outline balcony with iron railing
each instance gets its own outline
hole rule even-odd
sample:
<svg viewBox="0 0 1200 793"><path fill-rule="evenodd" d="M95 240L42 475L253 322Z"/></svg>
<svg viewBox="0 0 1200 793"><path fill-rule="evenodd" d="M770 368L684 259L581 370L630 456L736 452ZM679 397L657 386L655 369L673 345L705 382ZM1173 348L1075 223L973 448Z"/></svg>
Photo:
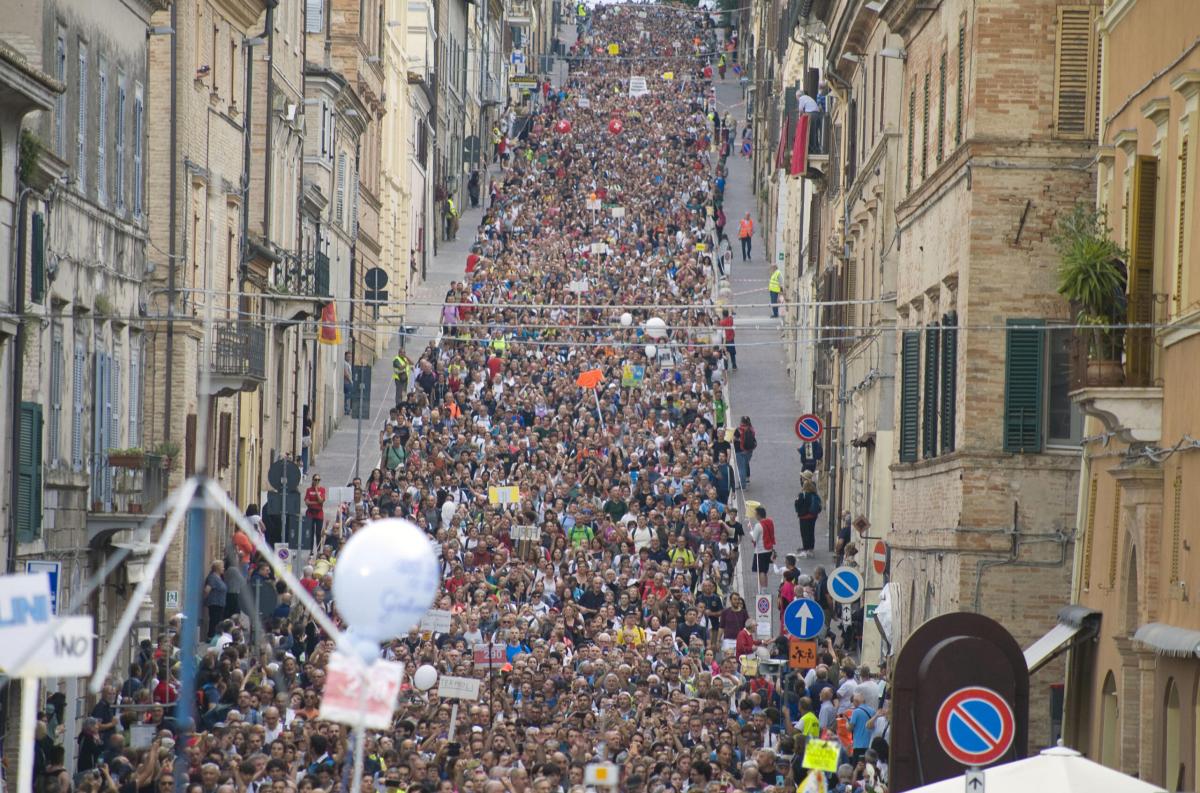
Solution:
<svg viewBox="0 0 1200 793"><path fill-rule="evenodd" d="M318 315L321 306L330 298L330 268L328 255L317 253L303 258L289 255L283 257L272 265L271 278L269 292L277 315L297 320Z"/></svg>
<svg viewBox="0 0 1200 793"><path fill-rule="evenodd" d="M108 541L115 532L135 529L166 497L170 465L169 460L158 454L146 453L136 449L123 450L104 450L93 455L89 513L87 519L89 546L96 547Z"/></svg>
<svg viewBox="0 0 1200 793"><path fill-rule="evenodd" d="M265 379L267 331L264 325L246 321L216 322L206 340L202 366L207 366L210 384L208 394L214 396L229 396L240 391L254 391Z"/></svg>
<svg viewBox="0 0 1200 793"><path fill-rule="evenodd" d="M1079 327L1074 330L1070 349L1072 398L1085 413L1101 419L1107 431L1126 443L1148 443L1158 440L1161 433L1162 387L1158 371L1159 349L1153 326L1164 320L1166 301L1163 295L1147 294L1132 298L1128 310L1130 327Z"/></svg>
<svg viewBox="0 0 1200 793"><path fill-rule="evenodd" d="M806 164L803 177L810 179L824 179L838 164L830 162L832 153L835 147L834 140L834 131L830 114L825 112L816 112L803 115L807 120L807 139Z"/></svg>

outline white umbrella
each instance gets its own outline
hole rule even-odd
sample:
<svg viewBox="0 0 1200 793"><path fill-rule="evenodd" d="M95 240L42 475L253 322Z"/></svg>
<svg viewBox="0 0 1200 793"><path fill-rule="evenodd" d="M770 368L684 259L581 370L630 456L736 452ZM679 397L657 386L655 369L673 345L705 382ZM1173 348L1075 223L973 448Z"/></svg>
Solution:
<svg viewBox="0 0 1200 793"><path fill-rule="evenodd" d="M1060 793L1165 793L1165 788L1126 775L1083 757L1080 753L1062 746L1045 749L1035 756L987 768L982 771L984 783L975 789L967 787L965 775L948 779L913 789L910 793L1025 793L1042 790Z"/></svg>

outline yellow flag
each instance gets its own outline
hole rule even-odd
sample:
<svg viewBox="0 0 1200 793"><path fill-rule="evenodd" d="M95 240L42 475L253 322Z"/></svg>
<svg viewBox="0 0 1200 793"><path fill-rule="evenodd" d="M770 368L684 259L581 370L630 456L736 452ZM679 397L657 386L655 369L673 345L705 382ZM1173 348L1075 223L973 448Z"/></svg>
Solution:
<svg viewBox="0 0 1200 793"><path fill-rule="evenodd" d="M669 71L662 74L662 79L670 81L674 79L674 75L673 71Z"/></svg>
<svg viewBox="0 0 1200 793"><path fill-rule="evenodd" d="M620 49L619 44L615 43L610 43L608 46L608 54L612 56L616 56L620 54Z"/></svg>

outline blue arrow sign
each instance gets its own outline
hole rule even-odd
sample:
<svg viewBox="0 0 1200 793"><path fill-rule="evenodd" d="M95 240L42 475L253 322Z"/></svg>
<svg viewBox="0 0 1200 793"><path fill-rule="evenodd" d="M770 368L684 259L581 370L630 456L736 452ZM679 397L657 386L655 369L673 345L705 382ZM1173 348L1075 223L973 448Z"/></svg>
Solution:
<svg viewBox="0 0 1200 793"><path fill-rule="evenodd" d="M856 569L848 567L838 567L829 575L829 591L834 601L840 604L849 604L855 602L861 597L864 587L864 581L862 576Z"/></svg>
<svg viewBox="0 0 1200 793"><path fill-rule="evenodd" d="M817 636L825 625L825 616L823 610L816 601L805 598L799 598L791 602L784 611L784 626L788 633L796 638L804 640L811 639Z"/></svg>

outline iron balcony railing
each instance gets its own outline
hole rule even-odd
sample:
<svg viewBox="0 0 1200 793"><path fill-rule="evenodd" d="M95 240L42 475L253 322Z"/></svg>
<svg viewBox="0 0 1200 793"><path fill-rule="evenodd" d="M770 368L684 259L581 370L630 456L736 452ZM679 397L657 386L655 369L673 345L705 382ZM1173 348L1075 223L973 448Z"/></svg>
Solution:
<svg viewBox="0 0 1200 793"><path fill-rule="evenodd" d="M264 326L248 322L223 322L215 324L212 334L209 363L211 373L222 376L265 379L266 339L266 330Z"/></svg>

